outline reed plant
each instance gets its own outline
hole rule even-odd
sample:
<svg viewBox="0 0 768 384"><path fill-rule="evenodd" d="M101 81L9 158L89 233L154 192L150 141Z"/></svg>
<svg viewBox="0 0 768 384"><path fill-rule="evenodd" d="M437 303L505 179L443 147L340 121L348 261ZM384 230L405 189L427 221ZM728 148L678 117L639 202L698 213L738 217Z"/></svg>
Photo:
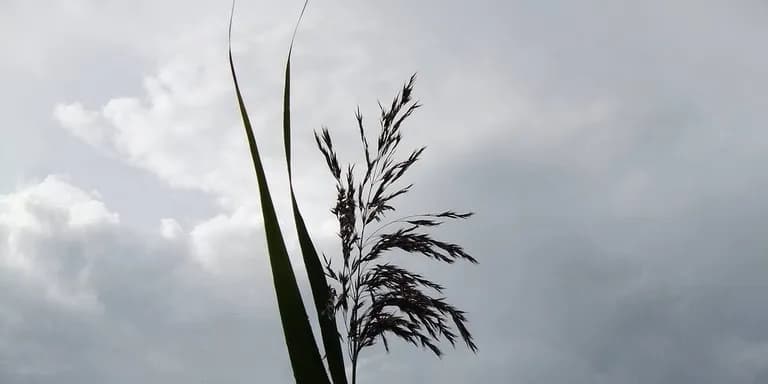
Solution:
<svg viewBox="0 0 768 384"><path fill-rule="evenodd" d="M406 83L388 107L380 106L379 130L375 147L369 146L362 114L357 109L356 118L364 160L363 168L356 177L354 164L349 164L342 171L328 128L315 133L315 140L336 183L337 199L331 211L338 220L341 254L334 267L333 258L324 257L326 275L334 284L329 287L331 294L327 316L340 312L344 322L348 355L352 366L352 384L356 382L358 361L362 350L373 346L380 340L388 352L389 346L388 336L394 336L414 345L426 348L439 357L443 352L438 345L442 339L453 345L459 337L472 352L478 349L467 326L466 314L447 302L442 295L444 287L418 274L411 272L388 259L387 255L392 252L415 254L440 262L451 263L461 260L477 263L460 245L434 239L428 231L450 220L469 218L473 213L460 213L449 210L441 212L416 214L388 220L387 216L396 211L394 201L408 193L414 184L400 185L404 175L420 158L426 147L418 148L402 159L398 159L398 151L402 138L403 122L421 106L412 99L415 74Z"/></svg>
<svg viewBox="0 0 768 384"><path fill-rule="evenodd" d="M300 384L319 383L347 384L342 340L346 345L351 382L356 384L358 362L363 349L374 346L379 340L389 351L389 336L393 336L441 355L440 341L445 340L454 345L459 338L474 352L478 349L468 328L464 312L447 303L442 295L444 287L387 260L387 255L396 251L421 255L440 262L451 263L458 260L478 262L459 245L436 240L427 231L448 220L465 219L473 214L447 211L414 215L387 220L387 216L395 211L394 200L408 192L413 185L400 186L400 180L419 159L425 148L418 148L403 159L397 159L404 121L421 105L412 99L414 75L403 87L389 107L381 106L380 128L375 147L369 146L361 113L357 110L356 119L365 160L362 175L356 175L354 164L349 164L342 171L329 131L325 129L315 135L315 140L335 181L337 194L332 210L338 221L341 253L338 257L319 257L299 208L294 191L291 162L290 63L296 31L307 6L305 1L290 43L284 75L283 114L283 136L293 217L320 330L324 356L320 353L286 248L254 134L237 78L230 43L229 62L237 101L257 179L272 276L286 345L295 381ZM342 321L344 333L339 331L338 320ZM229 32L231 42L233 3Z"/></svg>

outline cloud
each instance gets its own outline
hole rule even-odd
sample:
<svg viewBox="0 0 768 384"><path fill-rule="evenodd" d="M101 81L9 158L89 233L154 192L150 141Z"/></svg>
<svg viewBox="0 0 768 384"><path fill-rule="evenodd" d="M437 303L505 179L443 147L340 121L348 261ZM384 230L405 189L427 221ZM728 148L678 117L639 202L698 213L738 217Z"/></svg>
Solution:
<svg viewBox="0 0 768 384"><path fill-rule="evenodd" d="M419 71L416 94L424 105L406 127L406 145L429 144L424 160L414 171L415 190L403 204L403 213L451 207L479 212L467 225L446 228L441 234L465 245L482 263L477 267L439 266L413 261L414 267L447 284L449 297L468 312L481 349L476 356L459 349L438 360L396 343L391 356L378 351L366 353L362 381L584 383L753 383L767 380L766 237L768 179L757 168L766 161L768 55L757 47L766 37L765 4L753 0L724 4L712 1L584 2L409 2L398 0L386 4L330 2L311 8L294 53L293 91L297 191L321 249L330 250L335 229L326 211L334 190L314 150L309 131L326 123L335 134L343 161L358 152L352 112L359 103L371 130L376 129L376 99L386 101L412 72ZM55 177L6 195L0 207L3 267L0 275L0 359L0 382L142 382L237 381L256 376L267 382L285 382L289 378L266 265L254 182L224 59L225 9L218 20L214 5L184 4L186 18L175 15L176 2L130 8L111 2L103 8L84 6L81 14L42 18L38 25L51 27L28 44L5 43L40 70L52 70L50 57L71 57L78 81L91 56L63 54L55 47L81 47L76 52L121 52L99 62L115 82L130 81L129 93L111 81L93 87L95 95L56 92L55 119L75 138L174 187L172 200L187 190L203 191L218 202L215 213L183 224L163 212L147 232L128 226L96 195ZM276 196L286 196L280 129L282 63L295 9L252 5L261 9L241 9L235 24L235 51L248 103ZM104 24L74 34L69 26L101 14ZM139 57L151 63L121 68L111 57ZM279 217L291 218L282 198Z"/></svg>
<svg viewBox="0 0 768 384"><path fill-rule="evenodd" d="M169 218L165 218L161 220L161 228L160 232L163 237L167 239L175 239L180 236L183 231L182 227L175 219Z"/></svg>
<svg viewBox="0 0 768 384"><path fill-rule="evenodd" d="M89 144L96 146L100 144L104 139L102 132L94 124L98 118L98 114L94 112L85 110L82 104L78 103L74 103L66 105L60 104L55 107L54 112L54 117L63 125L69 128L73 135Z"/></svg>
<svg viewBox="0 0 768 384"><path fill-rule="evenodd" d="M232 118L221 119L222 109L230 110L231 94L223 64L200 63L198 56L196 60L178 59L162 68L157 75L145 78L146 98L116 98L109 101L98 111L84 110L79 103L57 105L55 115L56 119L74 135L84 138L87 143L112 152L122 157L131 164L154 173L172 186L198 189L231 199L248 195L244 190L256 184L242 181L251 179L250 169L238 165L247 164L248 160L239 130L234 129Z"/></svg>
<svg viewBox="0 0 768 384"><path fill-rule="evenodd" d="M64 383L107 381L120 383L138 380L149 383L164 382L171 377L209 381L237 377L266 375L277 382L287 380L287 369L264 373L248 369L243 363L265 345L280 345L279 323L262 315L272 304L266 261L253 251L263 245L251 231L241 229L233 234L216 228L218 223L209 223L194 232L194 243L167 219L164 226L173 228L175 237L138 233L124 226L96 195L76 187L62 177L50 176L39 183L26 186L13 193L0 196L0 295L3 304L0 308L0 358L3 362L0 377L4 383L45 382L52 380ZM215 275L201 264L199 255L214 249L229 256L219 261ZM240 233L248 239L238 238L239 248L222 248ZM287 364L282 355L275 355L277 365ZM271 356L262 356L263 361L271 361Z"/></svg>

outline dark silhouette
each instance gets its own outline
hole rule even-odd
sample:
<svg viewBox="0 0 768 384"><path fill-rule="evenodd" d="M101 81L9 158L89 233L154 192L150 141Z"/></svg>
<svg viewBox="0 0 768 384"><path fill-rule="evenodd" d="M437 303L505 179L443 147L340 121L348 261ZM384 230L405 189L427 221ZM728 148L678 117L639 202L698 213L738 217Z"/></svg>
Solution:
<svg viewBox="0 0 768 384"><path fill-rule="evenodd" d="M332 211L339 221L341 246L341 265L335 268L324 254L326 276L334 282L329 288L331 296L324 316L334 316L339 311L344 320L348 353L352 366L352 384L356 383L357 364L360 353L364 348L373 346L379 338L388 352L388 336L393 335L414 345L429 349L439 357L442 353L438 345L442 339L453 345L459 336L473 352L478 349L467 326L465 313L446 302L442 295L443 287L423 277L384 260L387 251L398 250L422 255L435 260L448 263L461 259L474 263L478 262L458 245L436 240L423 231L452 219L466 219L473 214L448 211L408 216L389 221L383 220L389 211L394 211L393 200L409 191L412 186L396 187L397 182L418 159L426 147L418 148L402 161L394 158L401 140L401 124L421 105L411 100L415 74L407 82L388 108L381 105L380 130L375 149L369 147L359 107L356 116L365 159L365 172L360 181L356 181L353 163L341 170L327 127L315 135L315 139L337 184L337 199Z"/></svg>

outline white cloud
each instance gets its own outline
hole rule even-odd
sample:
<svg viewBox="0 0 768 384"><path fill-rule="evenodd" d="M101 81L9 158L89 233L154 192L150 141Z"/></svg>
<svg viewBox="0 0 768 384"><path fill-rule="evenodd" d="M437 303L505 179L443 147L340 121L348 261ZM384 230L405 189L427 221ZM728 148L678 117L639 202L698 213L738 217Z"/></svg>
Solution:
<svg viewBox="0 0 768 384"><path fill-rule="evenodd" d="M172 240L178 238L182 234L183 230L179 222L172 218L165 218L161 220L161 227L160 232L163 237L167 239Z"/></svg>
<svg viewBox="0 0 768 384"><path fill-rule="evenodd" d="M131 165L149 172L172 187L204 191L213 195L223 212L201 222L190 233L197 245L201 238L230 235L243 236L242 231L254 232L261 218L255 174L236 105L226 56L225 45L221 44L225 29L208 29L196 32L195 38L179 38L161 55L162 59L152 75L144 76L143 95L111 98L98 108L84 108L81 102L61 103L54 107L54 116L65 130L86 143ZM249 106L250 118L257 135L263 161L269 177L270 187L280 217L289 217L290 211L281 135L279 94L273 96L270 91L280 91L280 82L269 80L268 88L260 86L261 75L257 82L244 86L244 93ZM313 145L304 119L299 117L294 122L296 138L294 152L300 160L312 159L311 169L297 166L295 170L297 188L305 214L314 227L325 229L317 234L324 238L333 237L335 230L329 229L327 207L334 197L331 180L315 160L321 159L307 143ZM257 32L243 38L258 42L259 54L279 58L272 61L259 60L255 66L248 60L249 56L239 57L242 78L247 79L249 74L264 72L281 72L281 56L285 54L283 41L291 31L289 22L258 26ZM215 268L217 258L228 257L220 252L211 252L201 245L197 248L208 267ZM247 47L235 40L235 55L247 53ZM173 225L166 221L163 231L170 236ZM287 221L283 226L289 233L293 231L293 225ZM240 30L254 29L244 20ZM288 234L289 247L293 246L292 237Z"/></svg>
<svg viewBox="0 0 768 384"><path fill-rule="evenodd" d="M0 382L15 383L26 380L76 382L98 378L114 382L125 379L126 372L139 372L142 382L160 383L170 374L180 378L185 375L206 381L219 377L254 375L243 371L241 360L247 355L252 356L262 342L280 343L279 323L260 319L259 313L273 306L268 267L257 223L246 224L248 215L236 214L229 218L220 218L198 225L188 237L174 219L163 219L164 233L141 234L120 224L117 214L109 210L96 194L84 191L60 176L50 176L39 183L26 185L15 192L0 196L0 358ZM199 262L218 254L215 269ZM242 339L246 344L232 349L233 339ZM124 353L131 358L110 359ZM231 367L237 367L239 373L228 372ZM265 332L258 330L265 325L271 330ZM283 380L278 372L272 379Z"/></svg>
<svg viewBox="0 0 768 384"><path fill-rule="evenodd" d="M249 163L240 131L234 125L234 119L221 111L229 109L232 96L225 71L226 67L209 56L207 62L201 62L199 56L193 58L181 57L162 67L157 75L146 78L144 84L146 96L142 98L125 97L112 99L98 111L84 110L79 103L57 105L55 116L66 129L90 144L117 154L133 165L148 170L175 187L199 189L229 199L245 199L246 194L242 189L254 186L249 168L241 165Z"/></svg>
<svg viewBox="0 0 768 384"><path fill-rule="evenodd" d="M238 209L230 215L220 214L197 225L190 233L191 241L198 259L207 269L217 272L222 272L222 268L229 263L229 273L239 273L247 269L244 264L252 257L243 258L243 255L248 255L254 253L261 255L266 255L266 249L262 248L264 244L261 240L263 236L260 214L257 207L250 206Z"/></svg>
<svg viewBox="0 0 768 384"><path fill-rule="evenodd" d="M119 222L119 215L108 210L101 201L94 199L98 194L94 192L89 193L81 190L71 185L61 176L48 176L40 183L11 195L0 196L0 223L9 226L32 229L40 231L46 231L45 223L39 220L39 216L43 216L60 221L70 229L108 224L115 224Z"/></svg>
<svg viewBox="0 0 768 384"><path fill-rule="evenodd" d="M70 308L78 308L97 311L100 306L97 296L91 289L88 282L91 262L88 258L77 254L77 237L105 228L113 227L119 223L119 216L106 208L102 202L94 199L93 194L78 189L57 176L50 176L41 182L9 195L0 195L0 233L5 235L0 241L0 267L6 272L14 271L24 277L28 283L41 288L43 293L52 303ZM60 239L64 240L61 250L50 246Z"/></svg>
<svg viewBox="0 0 768 384"><path fill-rule="evenodd" d="M55 106L54 111L54 118L58 120L61 124L67 127L73 135L89 144L96 146L102 144L104 137L103 132L95 124L99 115L95 112L85 110L82 104L78 103L71 104L60 104Z"/></svg>

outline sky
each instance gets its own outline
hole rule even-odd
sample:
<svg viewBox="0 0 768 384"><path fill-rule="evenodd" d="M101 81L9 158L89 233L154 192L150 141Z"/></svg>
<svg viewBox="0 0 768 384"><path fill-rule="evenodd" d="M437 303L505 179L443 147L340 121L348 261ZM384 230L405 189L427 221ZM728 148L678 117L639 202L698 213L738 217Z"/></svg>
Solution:
<svg viewBox="0 0 768 384"><path fill-rule="evenodd" d="M477 355L459 346L441 358L396 342L388 355L382 348L368 349L360 359L360 383L735 383L768 383L768 174L761 170L768 158L768 4L764 0L404 1L313 0L297 37L292 64L292 104L295 186L316 245L329 255L337 251L333 182L313 141L312 131L326 125L333 132L343 161L361 160L353 111L358 106L374 130L379 101L388 102L412 73L417 73L415 95L423 105L404 127L404 147L429 147L408 177L416 186L397 206L404 213L450 209L476 211L474 218L442 228L435 236L462 244L481 264L441 265L411 258L404 262L445 285L450 302L467 311L479 348ZM9 384L188 383L292 382L271 282L256 185L228 71L226 28L231 4L222 1L2 0L0 4L0 295L0 382ZM293 258L298 256L292 228L280 128L283 65L301 1L239 2L235 15L232 52Z"/></svg>

